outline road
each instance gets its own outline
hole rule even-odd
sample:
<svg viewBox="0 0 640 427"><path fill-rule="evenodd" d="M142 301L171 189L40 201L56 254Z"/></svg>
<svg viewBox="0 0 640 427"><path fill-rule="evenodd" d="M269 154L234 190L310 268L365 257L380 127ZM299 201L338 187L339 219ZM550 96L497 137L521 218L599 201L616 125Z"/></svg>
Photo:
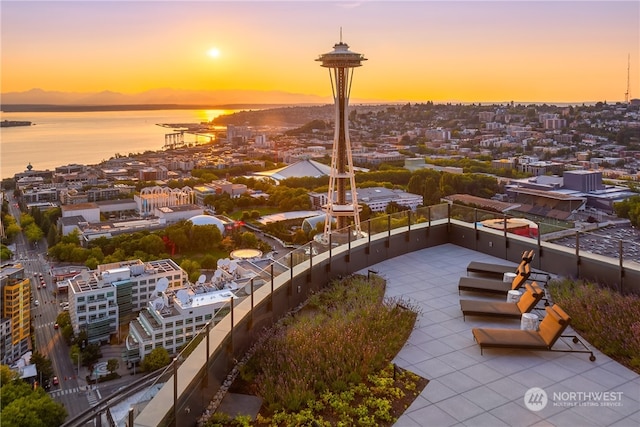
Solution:
<svg viewBox="0 0 640 427"><path fill-rule="evenodd" d="M54 328L57 316L61 311L60 302L67 299L54 295L55 284L50 274L51 270L50 266L46 259L47 244L45 239L35 244L29 243L22 232L15 237L16 251L15 258L23 263L25 276L31 279L32 293L33 297L32 306L32 321L35 337L35 350L47 357L51 361L54 374L59 380L59 386L52 386L49 392L53 398L64 405L70 417L82 412L97 401L95 392L87 393L87 387L85 378L87 371L83 367L79 378L77 368L72 362L69 355L69 348L63 339L60 331ZM9 203L9 212L20 222L20 210L12 194L6 193ZM40 285L43 280L46 286Z"/></svg>

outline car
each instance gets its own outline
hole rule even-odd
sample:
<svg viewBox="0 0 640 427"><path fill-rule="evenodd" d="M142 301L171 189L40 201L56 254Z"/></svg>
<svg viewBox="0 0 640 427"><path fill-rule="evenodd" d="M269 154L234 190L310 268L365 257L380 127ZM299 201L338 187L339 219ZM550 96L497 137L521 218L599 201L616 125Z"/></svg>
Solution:
<svg viewBox="0 0 640 427"><path fill-rule="evenodd" d="M39 306L39 300L36 299L34 302L34 304L35 306Z"/></svg>
<svg viewBox="0 0 640 427"><path fill-rule="evenodd" d="M54 376L52 382L53 385L55 386L59 385L59 381L57 376Z"/></svg>
<svg viewBox="0 0 640 427"><path fill-rule="evenodd" d="M59 324L57 323L54 324L54 329L58 330L57 329L59 328Z"/></svg>

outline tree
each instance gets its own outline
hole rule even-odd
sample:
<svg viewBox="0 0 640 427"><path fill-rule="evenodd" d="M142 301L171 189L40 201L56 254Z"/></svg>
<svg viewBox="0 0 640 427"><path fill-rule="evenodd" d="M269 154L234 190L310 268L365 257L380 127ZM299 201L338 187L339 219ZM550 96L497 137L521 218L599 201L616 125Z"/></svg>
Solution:
<svg viewBox="0 0 640 427"><path fill-rule="evenodd" d="M9 366L2 364L4 365L0 365L0 386L3 386L19 378L19 374L15 371L11 370Z"/></svg>
<svg viewBox="0 0 640 427"><path fill-rule="evenodd" d="M7 404L2 411L2 426L31 427L42 427L59 426L63 424L67 416L67 412L62 404L55 402L43 389L39 388L26 396L20 397ZM2 399L3 405L6 401ZM2 390L6 389L3 386Z"/></svg>
<svg viewBox="0 0 640 427"><path fill-rule="evenodd" d="M42 381L46 381L53 377L53 373L52 362L46 357L37 351L33 351L31 358L31 363L36 364L36 369Z"/></svg>
<svg viewBox="0 0 640 427"><path fill-rule="evenodd" d="M119 363L117 359L113 358L107 361L107 369L112 375L119 367Z"/></svg>
<svg viewBox="0 0 640 427"><path fill-rule="evenodd" d="M168 365L171 360L168 352L165 348L161 347L156 347L147 355L143 358L141 365L142 369L148 372L154 371Z"/></svg>
<svg viewBox="0 0 640 427"><path fill-rule="evenodd" d="M0 259L5 260L11 259L11 258L13 255L12 251L6 246L5 245L1 245L0 250Z"/></svg>
<svg viewBox="0 0 640 427"><path fill-rule="evenodd" d="M91 367L95 363L99 360L102 355L101 350L99 345L95 343L91 343L86 345L81 355L82 359L81 362L83 366Z"/></svg>

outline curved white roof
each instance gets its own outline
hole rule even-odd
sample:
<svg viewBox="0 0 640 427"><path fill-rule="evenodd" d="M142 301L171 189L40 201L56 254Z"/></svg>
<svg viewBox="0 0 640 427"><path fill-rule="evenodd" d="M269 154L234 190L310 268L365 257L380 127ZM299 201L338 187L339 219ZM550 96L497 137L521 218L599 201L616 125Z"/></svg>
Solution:
<svg viewBox="0 0 640 427"><path fill-rule="evenodd" d="M224 225L222 221L217 218L213 216L207 215L197 215L189 219L193 224L198 226L203 225L216 225L219 229L221 233L224 233Z"/></svg>

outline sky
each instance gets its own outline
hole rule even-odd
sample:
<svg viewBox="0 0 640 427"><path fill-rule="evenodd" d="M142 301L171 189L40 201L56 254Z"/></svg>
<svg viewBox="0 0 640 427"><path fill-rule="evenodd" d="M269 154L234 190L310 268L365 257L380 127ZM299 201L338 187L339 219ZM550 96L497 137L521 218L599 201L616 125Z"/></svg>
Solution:
<svg viewBox="0 0 640 427"><path fill-rule="evenodd" d="M131 95L160 87L187 90L245 90L278 91L327 97L331 95L330 75L316 60L320 54L330 52L340 39L368 59L354 71L351 99L397 102L560 102L624 101L629 69L630 98L640 97L640 1L403 1L180 1L0 1L1 10L1 93L19 92L37 88L49 91L86 92L114 91Z"/></svg>

